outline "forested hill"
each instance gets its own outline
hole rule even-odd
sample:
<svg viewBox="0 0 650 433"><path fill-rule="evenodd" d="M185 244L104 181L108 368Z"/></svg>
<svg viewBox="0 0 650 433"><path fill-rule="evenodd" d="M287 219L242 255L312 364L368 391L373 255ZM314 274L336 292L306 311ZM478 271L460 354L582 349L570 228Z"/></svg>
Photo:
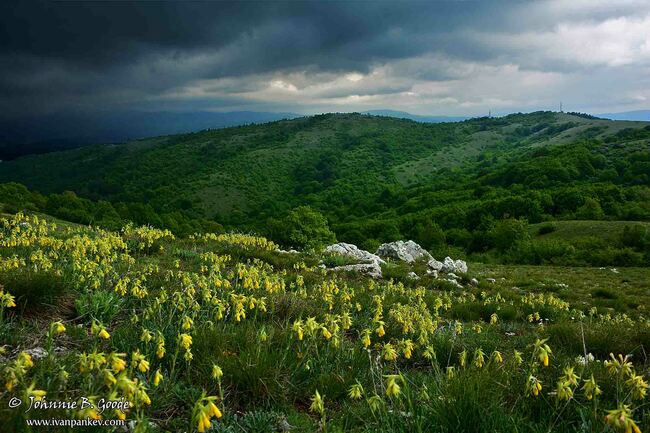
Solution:
<svg viewBox="0 0 650 433"><path fill-rule="evenodd" d="M489 218L525 218L531 223L560 218L650 220L650 122L611 121L575 114L540 112L495 118L480 118L454 123L425 124L402 119L355 114L329 114L269 123L132 141L122 145L102 145L26 157L0 164L0 182L19 182L41 193L72 191L83 197L113 201L148 203L157 213L180 211L230 226L268 232L268 218L279 218L296 206L309 204L327 216L338 238L368 245L379 241L410 237L429 244L432 224L447 231L446 238L461 244L469 242L466 231L480 230Z"/></svg>

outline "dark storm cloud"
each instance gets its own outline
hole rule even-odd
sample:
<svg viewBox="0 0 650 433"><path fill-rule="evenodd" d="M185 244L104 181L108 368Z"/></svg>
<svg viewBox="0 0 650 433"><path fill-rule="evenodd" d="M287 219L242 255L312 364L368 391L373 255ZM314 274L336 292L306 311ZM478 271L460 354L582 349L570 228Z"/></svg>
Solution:
<svg viewBox="0 0 650 433"><path fill-rule="evenodd" d="M63 101L97 92L99 97L114 88L116 94L131 90L141 93L156 93L191 80L251 74L308 67L326 71L351 70L367 72L373 62L416 55L429 50L446 48L435 37L474 19L476 23L486 24L481 4L471 2L395 3L237 2L188 3L130 2L21 2L0 5L0 58L7 67L0 74L0 92L3 96L16 98L22 95L29 104L38 95L60 96Z"/></svg>
<svg viewBox="0 0 650 433"><path fill-rule="evenodd" d="M555 86L561 94L571 87L567 77L597 68L625 66L628 86L647 70L650 42L644 32L649 7L641 1L623 0L614 3L597 0L554 1L537 2L505 1L329 2L89 2L77 1L43 2L24 1L0 3L0 117L9 118L50 112L157 108L186 110L195 107L214 109L261 109L303 111L334 110L342 105L352 109L374 104L374 108L393 108L386 104L401 103L400 108L423 112L439 110L460 112L496 104L516 108L545 103L543 90ZM647 97L630 88L628 100ZM598 81L610 78L599 71Z"/></svg>

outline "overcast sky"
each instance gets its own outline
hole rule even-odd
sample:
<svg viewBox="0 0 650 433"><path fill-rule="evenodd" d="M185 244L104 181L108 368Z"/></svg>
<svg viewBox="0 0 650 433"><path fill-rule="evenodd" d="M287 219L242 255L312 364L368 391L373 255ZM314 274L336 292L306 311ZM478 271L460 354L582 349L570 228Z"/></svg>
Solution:
<svg viewBox="0 0 650 433"><path fill-rule="evenodd" d="M3 1L0 9L0 116L6 119L50 113L138 110L290 111L300 113L392 109L432 115L483 115L489 110L500 113L556 108L562 100L566 109L596 113L650 108L650 0L568 0L540 2L471 1L421 2L208 2L171 3L149 2L60 2Z"/></svg>

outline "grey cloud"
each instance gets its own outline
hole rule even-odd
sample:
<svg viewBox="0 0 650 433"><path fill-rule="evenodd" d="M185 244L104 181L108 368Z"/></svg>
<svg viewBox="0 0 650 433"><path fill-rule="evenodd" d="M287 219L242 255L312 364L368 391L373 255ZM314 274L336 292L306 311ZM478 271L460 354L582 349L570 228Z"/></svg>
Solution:
<svg viewBox="0 0 650 433"><path fill-rule="evenodd" d="M429 109L463 110L462 101L476 105L500 98L480 86L508 89L500 80L506 79L520 84L503 100L510 101L519 93L522 99L533 100L539 74L526 75L526 71L562 74L568 80L586 76L591 68L601 68L600 78L619 62L629 68L619 73L628 78L620 87L630 94L641 76L633 65L646 54L632 50L619 60L609 52L593 50L595 55L587 58L579 45L565 41L557 26L566 25L569 30L585 26L583 33L565 32L571 38L607 37L607 32L597 28L599 23L622 16L628 24L650 12L646 1L624 0L614 3L600 0L559 1L311 2L87 2L11 1L0 4L0 107L3 118L18 118L43 112L133 108L149 109L157 104L170 110L213 109L272 109L293 110L327 109L328 100L338 103L348 95L375 97L363 103L392 103L387 96L424 88L436 95L434 106L420 101L426 97L416 90L404 106L420 112ZM286 80L297 89L294 96L268 91L270 81ZM478 76L509 65L513 75L483 79ZM623 34L619 51L639 46L639 39ZM351 83L339 78L350 72L365 74L363 80ZM585 100L594 101L591 93L581 87ZM473 95L462 93L464 88L476 89Z"/></svg>

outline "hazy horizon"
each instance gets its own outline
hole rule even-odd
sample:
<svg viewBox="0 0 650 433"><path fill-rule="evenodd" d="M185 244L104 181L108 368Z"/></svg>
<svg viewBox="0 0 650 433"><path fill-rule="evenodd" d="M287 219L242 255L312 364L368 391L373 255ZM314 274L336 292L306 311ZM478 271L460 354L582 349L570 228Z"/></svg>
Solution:
<svg viewBox="0 0 650 433"><path fill-rule="evenodd" d="M42 119L55 118L62 137L85 135L86 122L110 123L109 118L149 112L286 112L302 114L380 110L396 110L424 116L473 116L560 109L597 114L649 109L650 105L650 3L642 1L552 1L536 2L493 1L385 2L268 2L166 3L9 1L0 5L0 58L4 66L0 74L0 129L21 134L43 127Z"/></svg>

